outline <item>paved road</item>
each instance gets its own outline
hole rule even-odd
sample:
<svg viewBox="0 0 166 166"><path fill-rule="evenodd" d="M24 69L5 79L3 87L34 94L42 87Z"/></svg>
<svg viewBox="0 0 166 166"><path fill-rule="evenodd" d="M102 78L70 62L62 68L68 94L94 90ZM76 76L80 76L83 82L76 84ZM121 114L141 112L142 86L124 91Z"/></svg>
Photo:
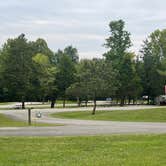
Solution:
<svg viewBox="0 0 166 166"><path fill-rule="evenodd" d="M69 109L43 109L41 110L43 115L41 119L36 119L35 114L40 110L36 110L36 109L32 111L32 117L33 121L39 122L52 123L64 124L64 126L48 127L16 127L4 128L0 128L0 136L59 136L80 135L90 135L111 134L125 134L154 133L166 133L166 123L155 123L133 122L122 122L100 121L82 120L62 119L49 117L50 113L70 111L84 111L92 109L90 108L73 108ZM27 111L25 110L6 110L4 111L0 111L0 113L3 113L15 119L23 120L27 120ZM129 106L127 107L99 107L96 109L101 110L120 110L118 109L125 110L131 110L135 111L138 109L143 109L158 108L155 106Z"/></svg>

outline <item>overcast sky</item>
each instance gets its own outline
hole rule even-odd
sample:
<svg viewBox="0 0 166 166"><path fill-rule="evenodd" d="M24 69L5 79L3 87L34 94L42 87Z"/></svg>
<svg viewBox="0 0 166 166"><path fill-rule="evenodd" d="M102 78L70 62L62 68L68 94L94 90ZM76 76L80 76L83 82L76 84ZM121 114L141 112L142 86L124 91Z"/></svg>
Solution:
<svg viewBox="0 0 166 166"><path fill-rule="evenodd" d="M131 36L133 43L132 50L138 52L144 39L152 32L157 29L161 29L166 28L166 0L4 0L0 0L0 44L2 45L6 39L18 36L21 33L25 33L27 38L30 40L35 40L40 37L45 39L48 43L49 47L56 52L58 48L62 49L68 45L72 45L78 49L79 51L80 58L84 58L101 57L105 50L103 46L104 43L109 34L109 29L108 25L111 20L123 19L126 23L126 29L133 35Z"/></svg>

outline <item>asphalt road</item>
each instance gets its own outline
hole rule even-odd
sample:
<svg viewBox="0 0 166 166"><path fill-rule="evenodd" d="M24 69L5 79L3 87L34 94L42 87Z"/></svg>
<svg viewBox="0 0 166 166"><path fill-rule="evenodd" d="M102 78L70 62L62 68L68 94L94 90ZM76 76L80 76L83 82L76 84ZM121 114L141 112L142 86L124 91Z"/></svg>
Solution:
<svg viewBox="0 0 166 166"><path fill-rule="evenodd" d="M52 109L32 110L32 120L36 122L53 123L64 124L63 126L47 127L8 127L0 128L0 136L63 136L86 135L98 135L105 134L103 135L112 134L139 134L152 133L150 134L166 133L166 123L159 123L137 122L122 122L102 121L80 120L66 119L62 119L49 117L50 113L70 111L84 111L92 109L92 108L70 108L66 109ZM26 121L27 119L27 110L4 110L6 111L1 110L0 113L2 113L15 119ZM144 109L157 108L157 106L128 106L126 107L98 107L97 110L131 110L135 111L138 109ZM39 119L35 117L35 114L39 111L43 112L42 113L42 118Z"/></svg>

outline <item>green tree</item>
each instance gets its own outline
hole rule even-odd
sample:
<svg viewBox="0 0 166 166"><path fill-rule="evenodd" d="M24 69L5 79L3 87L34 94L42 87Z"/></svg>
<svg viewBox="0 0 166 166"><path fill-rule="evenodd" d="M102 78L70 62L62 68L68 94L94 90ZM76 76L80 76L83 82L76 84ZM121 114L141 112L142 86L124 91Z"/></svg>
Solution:
<svg viewBox="0 0 166 166"><path fill-rule="evenodd" d="M133 53L129 53L128 50L131 46L130 33L125 30L124 31L125 24L123 20L119 20L117 21L113 21L109 23L110 31L111 33L109 38L105 40L107 41L106 42L105 47L110 50L103 55L106 59L106 61L108 61L112 64L113 68L113 69L118 71L118 74L116 78L119 83L118 90L117 88L116 94L117 98L121 98L121 106L125 105L124 104L125 98L128 96L134 96L134 93L136 93L136 89L135 91L132 90L137 88L139 80L138 76L136 73L134 62L134 55Z"/></svg>
<svg viewBox="0 0 166 166"><path fill-rule="evenodd" d="M75 76L75 65L72 61L72 60L69 56L64 53L59 51L57 64L57 72L56 76L58 92L58 95L62 97L63 99L63 107L65 107L66 96L66 92L67 88L69 88L70 85L74 82Z"/></svg>
<svg viewBox="0 0 166 166"><path fill-rule="evenodd" d="M22 108L25 108L24 102L29 90L31 87L31 81L30 83L32 72L31 68L32 64L32 56L29 44L26 39L24 34L21 34L21 35L14 39L8 39L7 41L3 46L1 53L1 71L3 79L3 87L7 90L10 97L10 100L21 100L22 102Z"/></svg>
<svg viewBox="0 0 166 166"><path fill-rule="evenodd" d="M116 72L112 70L112 67L110 63L107 63L103 60L98 59L95 59L91 60L82 60L80 63L79 72L79 76L77 81L77 85L79 88L79 96L80 94L79 98L83 94L88 98L94 101L94 105L92 113L94 116L96 109L96 102L97 98L105 97L113 95L115 91L117 82L116 84L115 78ZM76 94L77 95L78 97L78 94Z"/></svg>
<svg viewBox="0 0 166 166"><path fill-rule="evenodd" d="M36 64L37 77L40 83L40 92L42 96L44 102L45 97L49 97L51 101L51 108L54 108L55 101L57 96L56 76L56 67L52 66L50 62L49 57L40 53L37 54L37 55L33 57L33 60Z"/></svg>
<svg viewBox="0 0 166 166"><path fill-rule="evenodd" d="M124 56L125 56L127 49L131 47L132 46L130 38L130 33L125 30L124 29L125 24L123 20L117 20L119 21L114 21L110 22L109 26L110 28L110 37L106 39L106 41L105 45L108 50L109 48L109 51L103 55L107 58L106 59L111 61L113 66L117 67L121 67L119 65L119 63Z"/></svg>
<svg viewBox="0 0 166 166"><path fill-rule="evenodd" d="M73 61L71 62L78 63L79 59L78 53L77 49L72 47L73 46L69 46L64 49L64 54L68 55L71 59Z"/></svg>
<svg viewBox="0 0 166 166"><path fill-rule="evenodd" d="M48 56L50 61L52 59L54 54L48 46L46 41L43 39L39 38L35 41L31 42L28 43L31 45L33 52L34 55L38 54L39 53L40 53L47 56L47 58Z"/></svg>
<svg viewBox="0 0 166 166"><path fill-rule="evenodd" d="M165 84L164 72L166 69L165 65L166 53L166 30L160 31L161 30L157 30L154 32L145 40L141 51L143 59L143 75L142 73L143 87L144 95L146 95L150 98L148 98L148 104L150 100L150 99L154 102L155 97L161 94L163 94L163 88Z"/></svg>
<svg viewBox="0 0 166 166"><path fill-rule="evenodd" d="M84 83L77 81L79 82L76 82L72 84L71 85L68 89L67 87L66 93L67 95L72 97L76 97L79 108L81 104L82 99L83 100L87 101L86 102L86 106L87 106L88 98L86 90L87 91L85 84L84 86Z"/></svg>

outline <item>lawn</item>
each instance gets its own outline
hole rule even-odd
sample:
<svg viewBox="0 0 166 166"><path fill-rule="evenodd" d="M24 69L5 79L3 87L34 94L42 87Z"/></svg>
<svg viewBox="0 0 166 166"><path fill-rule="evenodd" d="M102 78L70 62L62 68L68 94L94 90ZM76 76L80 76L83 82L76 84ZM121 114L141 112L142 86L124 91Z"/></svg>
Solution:
<svg viewBox="0 0 166 166"><path fill-rule="evenodd" d="M89 111L71 112L65 112L52 114L53 117L62 118L82 119L93 120L98 120L117 121L121 121L146 122L166 122L166 108L155 108L157 109L153 109L135 110L128 110L104 111L96 111L96 115L91 115L91 112Z"/></svg>
<svg viewBox="0 0 166 166"><path fill-rule="evenodd" d="M15 104L15 102L0 102L0 105L6 105Z"/></svg>
<svg viewBox="0 0 166 166"><path fill-rule="evenodd" d="M166 135L115 135L113 136L100 136L78 137L0 137L0 165L3 166L123 166L166 166Z"/></svg>
<svg viewBox="0 0 166 166"><path fill-rule="evenodd" d="M14 120L2 114L0 114L0 127L23 127L28 126L28 123L27 122L19 121ZM47 126L55 126L60 124L53 124L39 123L34 123L33 121L32 126L42 126L40 127L44 126L42 127Z"/></svg>
<svg viewBox="0 0 166 166"><path fill-rule="evenodd" d="M65 103L68 104L77 104L77 102L76 101L66 100ZM56 100L56 104L63 104L63 100Z"/></svg>

